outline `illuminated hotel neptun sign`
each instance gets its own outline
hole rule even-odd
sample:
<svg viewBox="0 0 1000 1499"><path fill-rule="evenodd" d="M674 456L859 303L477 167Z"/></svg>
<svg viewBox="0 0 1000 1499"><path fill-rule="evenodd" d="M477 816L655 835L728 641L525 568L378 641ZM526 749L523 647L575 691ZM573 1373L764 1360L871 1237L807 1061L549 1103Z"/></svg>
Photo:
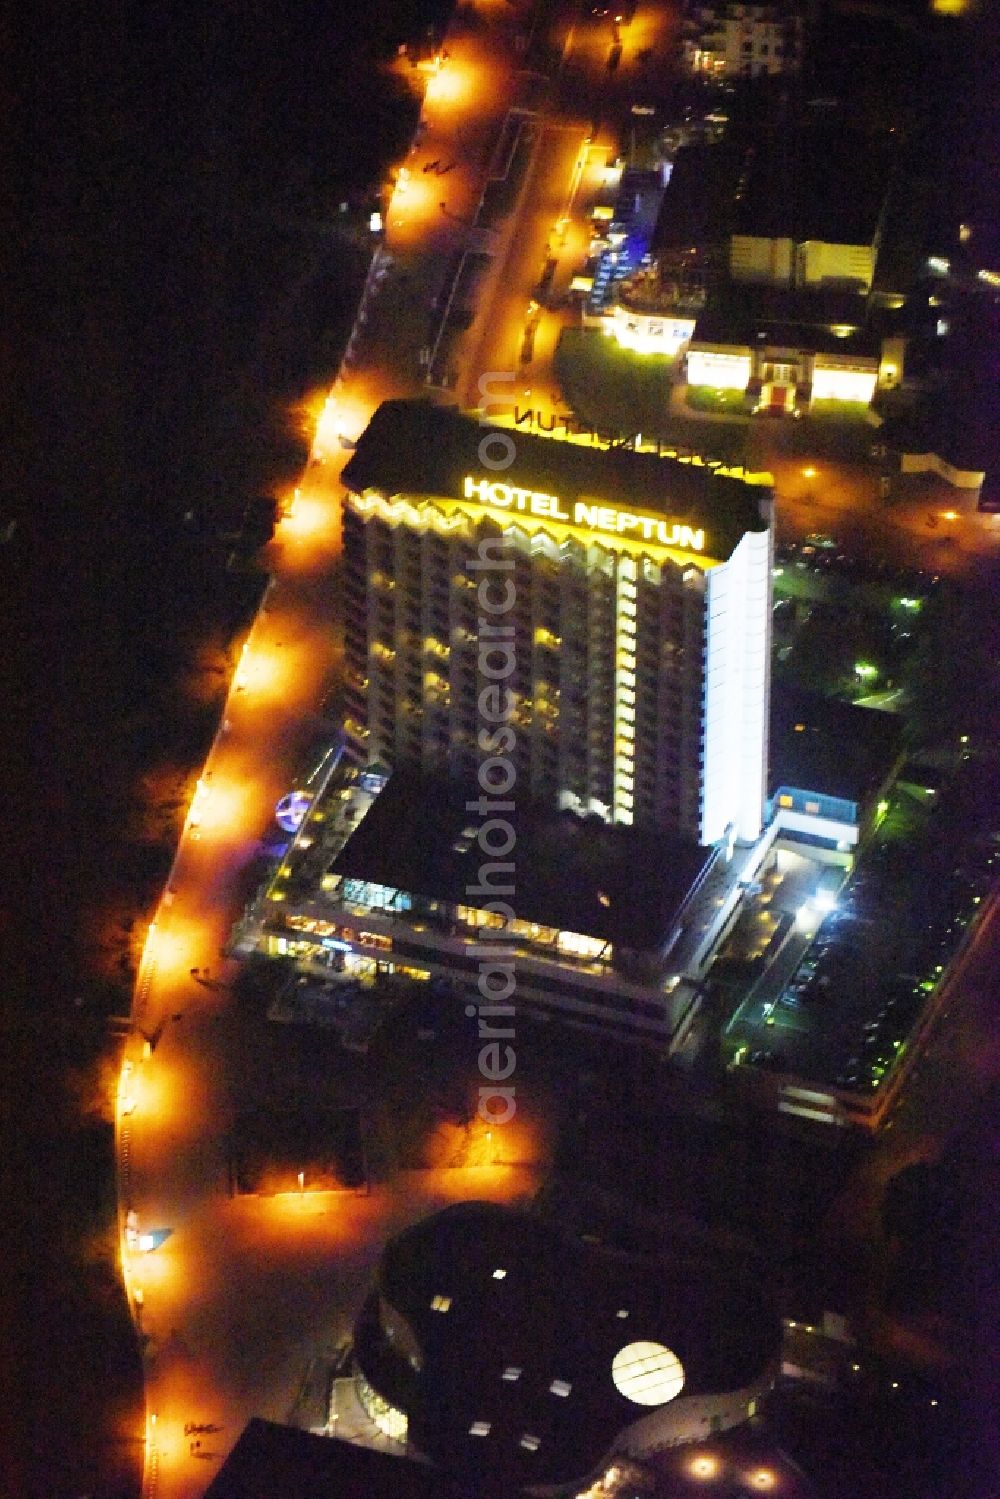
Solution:
<svg viewBox="0 0 1000 1499"><path fill-rule="evenodd" d="M639 540L684 551L703 552L705 548L705 531L686 524L579 499L568 510L557 496L520 487L500 481L468 475L464 478L463 498L489 507L526 514L541 520L552 520L632 540Z"/></svg>

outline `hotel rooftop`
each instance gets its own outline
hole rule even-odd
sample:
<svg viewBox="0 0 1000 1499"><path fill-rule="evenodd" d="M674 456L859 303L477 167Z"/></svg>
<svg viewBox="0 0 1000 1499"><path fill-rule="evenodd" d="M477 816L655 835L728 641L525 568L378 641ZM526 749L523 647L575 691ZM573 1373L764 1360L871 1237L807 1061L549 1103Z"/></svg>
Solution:
<svg viewBox="0 0 1000 1499"><path fill-rule="evenodd" d="M383 403L375 413L343 471L343 480L349 491L467 500L466 478L527 487L532 492L558 498L568 512L579 503L648 512L706 532L705 555L717 561L728 560L746 532L762 532L768 527L760 505L770 476L751 476L703 464L700 459L669 456L587 433L543 435L517 427L491 425L456 410L421 400L396 400ZM497 468L497 459L514 447L510 467Z"/></svg>

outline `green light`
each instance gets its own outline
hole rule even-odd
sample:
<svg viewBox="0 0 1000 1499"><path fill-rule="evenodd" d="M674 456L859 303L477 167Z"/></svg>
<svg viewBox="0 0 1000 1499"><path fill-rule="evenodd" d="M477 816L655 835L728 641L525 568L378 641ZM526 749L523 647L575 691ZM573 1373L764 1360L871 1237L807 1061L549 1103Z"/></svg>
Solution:
<svg viewBox="0 0 1000 1499"><path fill-rule="evenodd" d="M863 680L872 680L878 677L879 673L878 668L870 663L860 661L855 663L854 670L857 676Z"/></svg>

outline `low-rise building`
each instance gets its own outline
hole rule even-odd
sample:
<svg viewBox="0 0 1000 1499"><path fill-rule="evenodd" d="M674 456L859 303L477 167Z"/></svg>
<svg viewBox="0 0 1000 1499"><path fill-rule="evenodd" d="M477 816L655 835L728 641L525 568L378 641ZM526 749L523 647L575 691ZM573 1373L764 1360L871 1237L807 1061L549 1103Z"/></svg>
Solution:
<svg viewBox="0 0 1000 1499"><path fill-rule="evenodd" d="M646 263L663 198L666 175L663 169L643 170L626 168L618 177L614 204L597 214L595 221L595 238L586 274L581 281L588 283L584 310L585 322L601 317L613 304L619 285ZM613 167L612 176L619 170Z"/></svg>
<svg viewBox="0 0 1000 1499"><path fill-rule="evenodd" d="M759 1279L732 1258L700 1248L696 1257L676 1243L648 1256L614 1251L570 1237L540 1217L488 1203L469 1202L456 1205L401 1233L385 1250L373 1290L354 1329L357 1398L380 1429L481 1496L578 1494L582 1482L599 1481L611 1463L648 1460L748 1422L780 1369L782 1329Z"/></svg>
<svg viewBox="0 0 1000 1499"><path fill-rule="evenodd" d="M674 156L650 244L648 260L620 280L602 313L604 331L624 346L645 354L660 353L675 357L684 353L695 331L695 325L726 269L735 193L747 160L747 149L721 140L711 144L700 142L681 146Z"/></svg>
<svg viewBox="0 0 1000 1499"><path fill-rule="evenodd" d="M294 845L287 859L288 880L278 879L259 907L258 946L270 956L295 958L317 973L370 982L384 974L436 981L482 1002L482 974L504 969L502 1005L543 1018L552 1017L673 1052L684 1042L700 1002L697 981L737 914L744 892L741 874L749 853L702 847L680 836L616 825L518 800L514 808L484 819L475 809L484 800L481 787L407 769L395 773L369 803L338 854L303 877ZM306 862L314 851L312 824L305 824ZM324 826L330 811L317 808Z"/></svg>
<svg viewBox="0 0 1000 1499"><path fill-rule="evenodd" d="M889 156L884 143L853 131L810 126L794 131L679 149L665 193L648 263L621 280L604 314L604 330L623 346L643 354L662 353L678 359L679 382L712 392L745 391L749 409L791 414L835 403L867 407L878 392L901 384L905 346L893 324L876 320L872 295L889 185Z"/></svg>
<svg viewBox="0 0 1000 1499"><path fill-rule="evenodd" d="M850 863L888 808L888 798L904 761L903 725L896 714L780 685L773 689L771 709L771 789L768 803L769 819L777 825L780 840L808 847L815 857L839 855L838 862Z"/></svg>
<svg viewBox="0 0 1000 1499"><path fill-rule="evenodd" d="M823 330L803 325L763 328L752 338L747 326L714 317L699 322L686 350L684 371L688 387L744 391L752 410L778 415L821 409L827 401L863 408L870 404L878 388L881 360L878 341L863 335L838 337Z"/></svg>
<svg viewBox="0 0 1000 1499"><path fill-rule="evenodd" d="M209 1485L204 1499L357 1499L363 1495L365 1499L462 1499L462 1491L445 1475L426 1464L410 1461L399 1453L383 1453L327 1435L306 1431L254 1417L250 1420Z"/></svg>
<svg viewBox="0 0 1000 1499"><path fill-rule="evenodd" d="M735 282L790 288L844 291L865 297L871 289L886 215L890 178L890 152L887 140L852 129L848 120L778 132L772 138L756 145L748 172L741 181L730 249L730 275Z"/></svg>

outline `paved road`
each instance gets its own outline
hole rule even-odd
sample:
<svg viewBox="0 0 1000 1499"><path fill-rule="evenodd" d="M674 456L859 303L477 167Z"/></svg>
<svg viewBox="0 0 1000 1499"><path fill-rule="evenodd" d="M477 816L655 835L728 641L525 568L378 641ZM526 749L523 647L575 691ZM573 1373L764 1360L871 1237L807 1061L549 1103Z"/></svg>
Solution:
<svg viewBox="0 0 1000 1499"><path fill-rule="evenodd" d="M146 1494L195 1499L251 1414L285 1419L312 1356L333 1346L350 1325L382 1243L397 1227L458 1196L519 1197L536 1185L532 1169L499 1165L415 1173L370 1197L324 1193L232 1200L227 1193L223 1139L233 1117L228 1074L242 1041L228 986L234 968L219 956L243 897L246 872L278 799L294 780L323 691L337 665L333 579L340 549L339 476L346 453L340 438L357 436L380 399L422 390L419 356L448 255L465 233L459 221L474 212L492 139L519 86L509 8L499 0L479 0L486 29L449 38L450 61L429 86L423 128L389 211L383 277L374 277L364 323L331 397L319 403L311 462L271 548L272 587L250 633L146 948L135 1001L136 1031L129 1044L119 1098L118 1124L121 1212L134 1211L136 1233L171 1231L150 1253L124 1243L125 1280L147 1343ZM425 160L457 163L443 176L421 170ZM192 1438L183 1429L189 1422L221 1428Z"/></svg>

